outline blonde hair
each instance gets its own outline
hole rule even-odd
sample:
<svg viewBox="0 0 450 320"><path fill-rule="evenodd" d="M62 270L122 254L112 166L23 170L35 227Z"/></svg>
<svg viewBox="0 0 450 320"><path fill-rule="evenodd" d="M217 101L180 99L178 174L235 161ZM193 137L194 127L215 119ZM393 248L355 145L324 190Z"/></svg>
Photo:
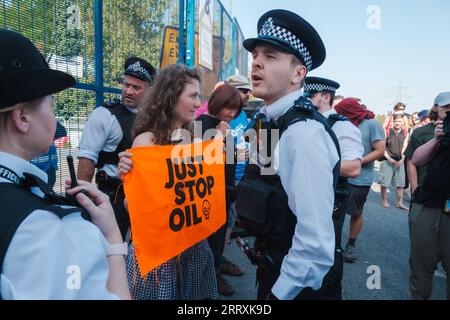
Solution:
<svg viewBox="0 0 450 320"><path fill-rule="evenodd" d="M14 105L3 108L0 111L0 131L1 131L6 127L8 115L13 111L20 108L26 109L30 109L32 108L41 102L45 97L45 96L33 100L31 101L21 102Z"/></svg>
<svg viewBox="0 0 450 320"><path fill-rule="evenodd" d="M15 105L6 107L7 108L2 108L0 111L0 132L3 131L4 128L6 128L7 122L7 118L8 116L12 111L17 109L20 108L23 103L20 103Z"/></svg>

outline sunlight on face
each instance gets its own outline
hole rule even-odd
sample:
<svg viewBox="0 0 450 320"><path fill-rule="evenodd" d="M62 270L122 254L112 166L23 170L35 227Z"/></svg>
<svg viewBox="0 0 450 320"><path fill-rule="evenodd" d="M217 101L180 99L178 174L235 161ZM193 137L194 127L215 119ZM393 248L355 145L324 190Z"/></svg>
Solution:
<svg viewBox="0 0 450 320"><path fill-rule="evenodd" d="M195 117L195 112L200 106L200 84L198 80L192 80L191 82L187 83L182 93L179 98L176 108L177 115L178 117L177 121L183 125L189 123L193 121Z"/></svg>

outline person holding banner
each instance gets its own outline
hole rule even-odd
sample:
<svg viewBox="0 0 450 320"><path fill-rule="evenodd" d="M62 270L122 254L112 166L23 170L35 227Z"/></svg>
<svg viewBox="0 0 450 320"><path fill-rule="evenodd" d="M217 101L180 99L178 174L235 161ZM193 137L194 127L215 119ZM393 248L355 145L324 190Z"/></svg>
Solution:
<svg viewBox="0 0 450 320"><path fill-rule="evenodd" d="M206 139L215 137L219 133L229 139L233 139L230 133L230 127L229 122L236 118L242 110L243 106L243 101L240 96L238 89L229 84L224 84L214 91L208 101L208 111L200 116L196 119L201 125L203 135ZM232 295L234 292L233 288L228 283L220 274L226 274L236 276L240 276L244 273L241 268L230 261L223 256L226 239L226 228L228 224L229 216L227 213L227 223L222 226L218 231L211 235L208 239L209 244L213 252L217 275L217 282L219 293L226 296ZM230 204L235 201L235 175L236 165L235 158L233 155L232 162L225 165L226 201L226 211L229 212ZM234 155L234 140L232 145L233 149L227 151Z"/></svg>
<svg viewBox="0 0 450 320"><path fill-rule="evenodd" d="M183 238L176 238L182 231L181 218L169 223L171 230L167 229L167 223L158 224L165 216L165 207L176 207L172 212L179 212L170 196L166 196L167 190L158 190L158 176L167 177L158 166L162 158L154 158L148 161L135 162L134 168L132 158L145 151L147 146L169 146L168 158L162 160L169 169L168 183L161 185L161 189L171 189L174 185L174 171L179 176L179 164L172 161L170 154L176 144L183 143L186 138L191 142L194 114L200 105L200 75L198 71L189 69L183 65L171 65L161 70L155 80L153 90L145 98L137 116L133 131L133 154L124 151L120 155L119 170L125 182L125 191L130 211L133 242L130 247L130 254L127 260L127 267L132 296L136 299L172 299L195 300L214 299L218 297L213 255L205 236L182 252L176 255L168 254L168 260L152 269L146 265L149 263L138 256L146 249L136 236L146 232L158 234L145 245L150 246L155 243L160 243L146 259L158 261L180 243L187 240ZM151 221L154 226L144 226L137 222L139 217L134 215L132 202L144 201L141 207L158 207L155 218ZM138 164L142 166L146 164L158 168L151 176L148 189L139 184L135 193L129 181L135 178L134 173L139 171ZM183 191L188 187L183 187L177 190L176 204L181 195L187 197ZM197 171L197 165L187 164L190 175ZM151 156L166 147L149 151L146 156ZM190 215L186 224L195 223L198 218L194 215L191 221ZM157 233L161 230L155 230L155 225L161 225L164 234ZM167 237L167 241L161 242L162 237ZM143 190L148 194L142 198ZM154 255L157 251L160 258ZM138 211L143 209L137 206ZM186 198L180 203L185 203ZM155 214L155 209L150 213ZM188 231L184 235L189 236ZM147 269L151 270L148 274Z"/></svg>

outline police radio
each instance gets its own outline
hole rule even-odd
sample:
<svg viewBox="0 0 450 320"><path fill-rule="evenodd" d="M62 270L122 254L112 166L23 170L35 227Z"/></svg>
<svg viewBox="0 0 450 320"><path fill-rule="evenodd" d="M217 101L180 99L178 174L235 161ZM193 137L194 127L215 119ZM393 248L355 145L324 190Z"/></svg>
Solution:
<svg viewBox="0 0 450 320"><path fill-rule="evenodd" d="M74 158L70 155L67 156L67 161L69 169L69 171L71 182L71 188L74 188L78 186L77 178L76 175L74 167L73 159Z"/></svg>
<svg viewBox="0 0 450 320"><path fill-rule="evenodd" d="M72 189L78 186L78 183L76 175L74 165L73 158L71 155L67 155L67 160L69 171L71 182L71 186L70 186ZM76 199L76 195L72 196L66 195L68 199L73 205L80 206L80 205ZM82 217L89 221L92 219L87 211L83 211L81 215L82 215ZM86 190L82 190L78 193L82 193L84 194L90 198L90 197Z"/></svg>

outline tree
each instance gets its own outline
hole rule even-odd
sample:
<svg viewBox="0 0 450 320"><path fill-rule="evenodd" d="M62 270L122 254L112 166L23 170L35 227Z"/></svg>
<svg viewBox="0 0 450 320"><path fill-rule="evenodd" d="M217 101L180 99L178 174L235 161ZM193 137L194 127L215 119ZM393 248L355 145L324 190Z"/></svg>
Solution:
<svg viewBox="0 0 450 320"><path fill-rule="evenodd" d="M125 0L104 0L104 42L105 84L109 86L116 86L121 80L123 76L123 64L126 58L133 55L138 56L147 60L157 68L159 64L160 55L163 33L165 25L164 20L166 13L170 14L171 8L179 1L173 0L159 0L132 2Z"/></svg>
<svg viewBox="0 0 450 320"><path fill-rule="evenodd" d="M69 58L81 56L83 60L83 76L76 79L79 83L94 84L95 80L95 40L94 0L0 0L0 26L20 32L31 39L41 51L48 62L55 56ZM103 0L103 61L104 85L108 87L119 88L123 77L123 64L126 58L133 55L146 59L157 68L159 64L161 47L165 24L177 27L178 21L179 0ZM76 115L80 116L89 114L95 106L95 95L92 91L76 90L71 89L57 95L55 101L55 111L57 115L67 119Z"/></svg>
<svg viewBox="0 0 450 320"><path fill-rule="evenodd" d="M381 124L383 124L386 118L386 116L384 115L377 115L375 119Z"/></svg>

